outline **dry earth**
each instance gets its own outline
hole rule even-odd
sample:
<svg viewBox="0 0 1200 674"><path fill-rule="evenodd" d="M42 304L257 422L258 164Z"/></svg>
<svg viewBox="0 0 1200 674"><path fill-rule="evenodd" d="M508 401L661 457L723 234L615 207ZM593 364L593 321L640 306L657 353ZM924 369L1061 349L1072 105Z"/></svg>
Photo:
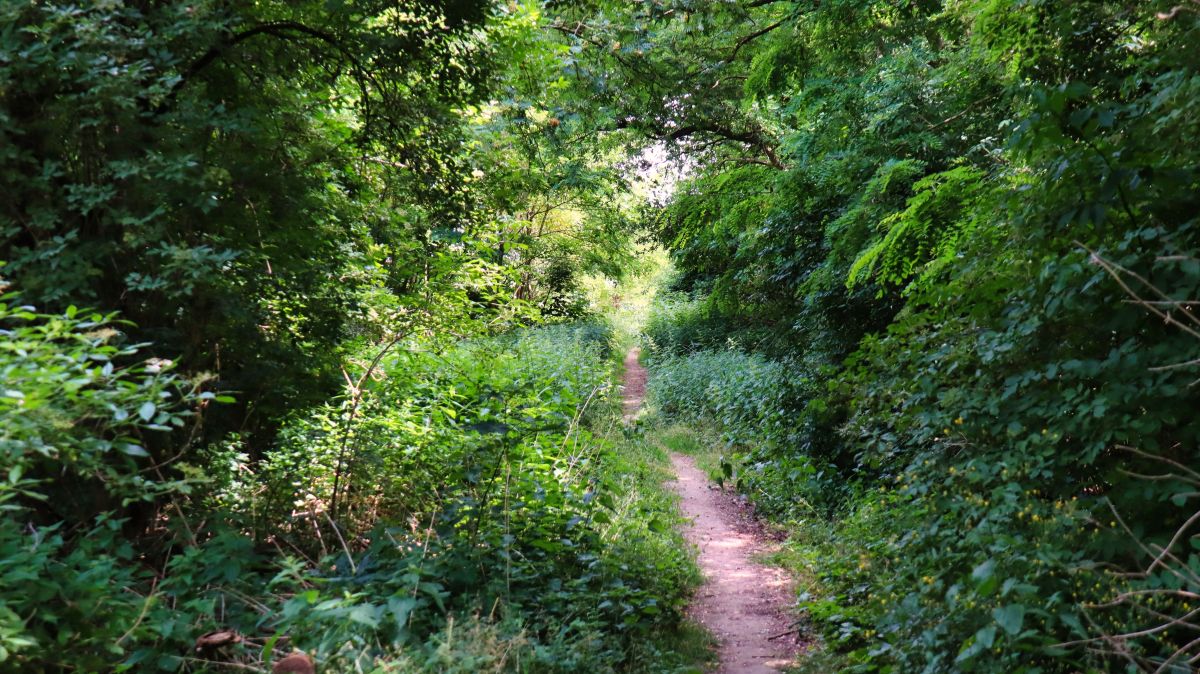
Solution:
<svg viewBox="0 0 1200 674"><path fill-rule="evenodd" d="M623 397L624 409L624 415L627 420L636 415L644 400L647 377L646 371L639 361L640 350L635 347L628 352L624 361L625 368Z"/></svg>
<svg viewBox="0 0 1200 674"><path fill-rule="evenodd" d="M719 674L768 674L777 672L792 663L800 647L787 612L791 597L790 580L784 570L763 564L756 559L774 544L736 496L716 488L688 455L672 454L671 459L677 478L674 488L681 498L681 510L692 521L684 533L699 550L698 562L706 578L690 610L692 618L710 630L719 643ZM638 349L632 349L625 359L625 415L627 420L636 414L644 398L647 374L638 361Z"/></svg>

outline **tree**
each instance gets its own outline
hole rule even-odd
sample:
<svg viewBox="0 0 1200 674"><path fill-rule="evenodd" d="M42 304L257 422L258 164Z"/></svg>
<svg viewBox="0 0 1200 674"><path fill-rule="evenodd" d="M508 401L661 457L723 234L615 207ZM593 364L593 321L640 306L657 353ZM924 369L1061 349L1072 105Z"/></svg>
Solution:
<svg viewBox="0 0 1200 674"><path fill-rule="evenodd" d="M6 260L5 274L27 300L51 310L75 303L115 309L139 325L134 340L152 340L159 355L179 359L185 372L207 373L210 387L238 392L243 404L215 428L269 429L288 407L325 396L339 378L336 345L346 337L347 317L363 310L364 293L379 285L400 296L410 296L436 275L437 229L456 227L471 214L457 172L462 139L457 108L481 97L490 62L479 32L487 15L487 2L468 2L96 3L85 8L44 3L7 4L3 11L0 117L4 122L0 258Z"/></svg>

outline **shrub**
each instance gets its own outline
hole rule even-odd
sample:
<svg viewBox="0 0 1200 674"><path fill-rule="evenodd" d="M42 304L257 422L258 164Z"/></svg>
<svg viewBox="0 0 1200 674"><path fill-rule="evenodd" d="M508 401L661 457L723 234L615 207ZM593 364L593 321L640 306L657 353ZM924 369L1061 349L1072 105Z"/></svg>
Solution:
<svg viewBox="0 0 1200 674"><path fill-rule="evenodd" d="M724 459L738 489L751 494L762 511L784 516L819 508L823 513L839 507L849 491L842 471L830 460L837 455L830 445L829 416L822 406L805 404L814 395L812 384L794 364L770 360L762 356L730 349L718 351L697 351L683 356L663 355L652 358L648 392L658 411L669 418L712 423L728 451Z"/></svg>
<svg viewBox="0 0 1200 674"><path fill-rule="evenodd" d="M186 665L257 664L294 647L305 649L330 671L501 671L519 658L528 671L631 669L633 654L666 663L676 656L653 648L649 636L678 622L694 572L660 483L615 451L622 435L605 436L618 412L609 400L611 335L603 324L550 326L460 343L440 353L421 350L416 342L388 354L361 390L287 422L279 446L262 462L250 462L237 435L200 452L204 465L174 465L154 438L187 429L189 416L216 398L175 377L166 363L138 361L138 346L121 346L116 318L71 310L59 317L0 303L0 373L4 374L0 447L10 467L0 484L0 505L9 512L0 523L0 661L26 671L95 670L177 671ZM223 629L244 639L219 648L197 647L198 636Z"/></svg>
<svg viewBox="0 0 1200 674"><path fill-rule="evenodd" d="M642 331L651 353L680 355L701 349L722 348L735 334L729 321L714 311L704 301L690 300L680 294L664 293L655 298L648 318Z"/></svg>
<svg viewBox="0 0 1200 674"><path fill-rule="evenodd" d="M195 406L214 399L171 374L169 362L139 359L139 345L122 344L124 325L113 316L68 308L62 315L42 314L7 295L0 299L0 459L6 470L0 482L0 506L6 513L0 524L0 662L9 661L28 671L61 668L100 669L118 655L150 602L148 569L139 564L139 551L127 541L127 534L150 525L164 496L186 492L189 485L168 475L169 456L161 449L163 437L187 424Z"/></svg>

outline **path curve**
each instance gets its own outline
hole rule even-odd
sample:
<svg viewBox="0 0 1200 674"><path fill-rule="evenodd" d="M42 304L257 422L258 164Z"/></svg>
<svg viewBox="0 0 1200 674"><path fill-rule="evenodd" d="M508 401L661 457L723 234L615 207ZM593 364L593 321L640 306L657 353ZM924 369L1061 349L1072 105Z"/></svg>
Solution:
<svg viewBox="0 0 1200 674"><path fill-rule="evenodd" d="M710 630L719 643L719 674L772 674L794 663L798 648L787 612L791 597L790 580L784 570L756 562L755 557L769 550L770 544L745 513L736 497L713 486L691 457L674 453L670 456L677 478L674 488L681 498L680 507L690 523L684 533L699 552L698 561L706 580L697 593L690 611L692 618ZM628 420L636 414L643 401L647 374L638 361L637 348L630 351L625 360L625 415Z"/></svg>

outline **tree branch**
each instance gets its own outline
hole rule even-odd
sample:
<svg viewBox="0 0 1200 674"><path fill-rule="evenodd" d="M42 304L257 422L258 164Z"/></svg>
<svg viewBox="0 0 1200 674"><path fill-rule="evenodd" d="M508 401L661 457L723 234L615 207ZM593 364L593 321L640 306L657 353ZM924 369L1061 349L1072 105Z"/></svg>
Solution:
<svg viewBox="0 0 1200 674"><path fill-rule="evenodd" d="M758 38L769 33L782 26L786 20L780 20L774 23L747 35L738 40L730 53L725 59L725 63L731 63L736 57L738 53L745 45Z"/></svg>
<svg viewBox="0 0 1200 674"><path fill-rule="evenodd" d="M163 100L154 109L154 114L159 114L166 110L176 99L178 94L195 76L220 58L231 49L252 38L261 35L270 35L288 40L296 34L321 41L331 46L350 62L363 93L363 103L367 101L367 89L362 78L370 79L369 70L362 67L355 54L330 33L292 21L274 21L255 26L233 35L211 48L188 66Z"/></svg>
<svg viewBox="0 0 1200 674"><path fill-rule="evenodd" d="M749 131L738 131L712 123L701 123L680 127L670 131L664 129L646 128L628 120L622 120L617 124L617 128L636 128L656 139L662 140L675 141L692 136L704 134L716 136L724 140L741 143L762 152L767 158L764 164L780 170L787 170L786 166L780 159L771 144L759 132Z"/></svg>

